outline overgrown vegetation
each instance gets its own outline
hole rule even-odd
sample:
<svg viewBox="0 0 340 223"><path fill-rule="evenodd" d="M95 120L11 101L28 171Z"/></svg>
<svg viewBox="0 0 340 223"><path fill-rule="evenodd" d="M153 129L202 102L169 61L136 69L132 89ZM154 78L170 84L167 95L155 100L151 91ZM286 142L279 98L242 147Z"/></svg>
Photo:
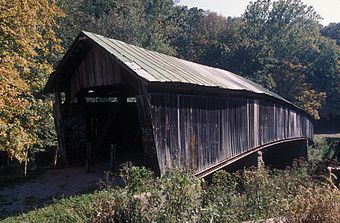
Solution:
<svg viewBox="0 0 340 223"><path fill-rule="evenodd" d="M327 175L321 176L326 171L319 171L324 159L332 148L320 139L310 150L310 162L305 162L301 160L297 161L293 167L284 170L260 169L247 169L232 173L221 170L215 173L210 180L205 181L193 177L191 173L179 170L170 170L159 178L155 178L152 172L142 167L126 165L122 168L121 176L125 184L122 188L112 183L115 176L108 172L105 178L100 182L101 190L89 195L84 195L62 200L53 205L15 217L5 219L4 222L163 222L241 222L253 220L262 220L270 218L279 219L285 222L318 222L336 223L340 221L340 191Z"/></svg>

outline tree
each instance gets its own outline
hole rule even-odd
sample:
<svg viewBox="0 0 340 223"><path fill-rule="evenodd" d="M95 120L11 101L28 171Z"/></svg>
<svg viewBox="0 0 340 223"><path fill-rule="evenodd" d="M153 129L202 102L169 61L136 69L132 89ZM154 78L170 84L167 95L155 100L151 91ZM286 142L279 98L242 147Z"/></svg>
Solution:
<svg viewBox="0 0 340 223"><path fill-rule="evenodd" d="M10 158L17 158L20 162L27 159L27 151L35 147L44 145L54 139L53 127L50 111L51 102L45 102L41 92L47 77L52 71L51 63L53 62L56 55L62 51L58 40L55 36L54 28L56 27L55 19L62 14L54 2L47 0L0 0L0 34L0 124L0 151L6 152ZM45 136L50 134L50 138Z"/></svg>
<svg viewBox="0 0 340 223"><path fill-rule="evenodd" d="M111 0L101 0L97 1L91 0L77 0L73 1L67 0L59 0L58 3L65 12L66 16L60 20L61 27L59 31L59 35L63 40L65 47L68 47L79 32L83 30L90 31L106 36L149 49L173 55L175 52L169 44L169 35L176 30L173 21L173 4L172 0L163 0L159 1L149 0L119 0L115 1Z"/></svg>
<svg viewBox="0 0 340 223"><path fill-rule="evenodd" d="M337 49L333 43L320 35L320 27L319 23L320 17L314 10L314 9L303 4L301 0L280 0L276 1L264 0L259 0L248 5L247 9L242 16L243 24L240 28L240 33L242 40L238 44L236 51L231 54L235 57L230 59L239 67L238 73L247 77L276 92L290 100L311 113L315 118L319 118L319 110L330 90L336 74Z"/></svg>
<svg viewBox="0 0 340 223"><path fill-rule="evenodd" d="M336 23L331 23L328 25L323 27L320 31L322 36L328 37L334 40L336 40L337 45L340 45L340 22Z"/></svg>
<svg viewBox="0 0 340 223"><path fill-rule="evenodd" d="M194 8L189 9L186 7L180 6L175 7L176 13L176 23L179 28L178 32L175 32L171 38L171 43L172 47L176 49L178 56L187 60L199 62L199 59L203 52L203 48L201 47L206 47L205 43L207 39L204 35L203 30L203 26L204 12L202 9Z"/></svg>

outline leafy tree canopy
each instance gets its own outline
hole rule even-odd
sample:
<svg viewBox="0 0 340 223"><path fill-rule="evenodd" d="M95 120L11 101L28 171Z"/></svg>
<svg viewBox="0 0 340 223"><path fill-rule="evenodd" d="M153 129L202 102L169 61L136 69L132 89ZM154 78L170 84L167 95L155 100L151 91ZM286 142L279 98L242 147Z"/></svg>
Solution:
<svg viewBox="0 0 340 223"><path fill-rule="evenodd" d="M60 36L63 40L65 47L69 46L72 41L81 30L91 31L106 36L117 39L153 50L173 55L175 52L169 45L169 35L177 30L173 22L174 18L173 13L174 8L172 0L164 0L160 1L148 0L119 0L115 1L109 0L59 0L58 3L67 15L60 21L61 27L60 32Z"/></svg>
<svg viewBox="0 0 340 223"><path fill-rule="evenodd" d="M48 0L0 0L0 111L0 151L5 151L10 157L15 158L21 161L26 159L28 149L44 144L53 139L53 129L51 129L52 117L51 118L49 103L42 100L41 90L44 85L47 76L52 70L51 64L55 55L61 51L61 49L55 36L54 29L56 25L55 20L61 13L54 3Z"/></svg>
<svg viewBox="0 0 340 223"><path fill-rule="evenodd" d="M336 23L331 23L328 25L322 28L320 32L321 32L322 35L330 38L334 40L336 40L337 45L340 45L340 22Z"/></svg>
<svg viewBox="0 0 340 223"><path fill-rule="evenodd" d="M337 95L332 92L338 79L336 63L339 51L333 42L320 35L320 17L312 7L308 7L299 0L280 0L276 1L264 0L259 0L249 4L246 11L240 18L228 19L224 27L214 39L210 40L205 34L208 44L207 50L200 57L198 61L206 64L223 68L245 76L262 85L274 91L308 111L313 116L318 119L321 106L326 110L331 99L330 95Z"/></svg>

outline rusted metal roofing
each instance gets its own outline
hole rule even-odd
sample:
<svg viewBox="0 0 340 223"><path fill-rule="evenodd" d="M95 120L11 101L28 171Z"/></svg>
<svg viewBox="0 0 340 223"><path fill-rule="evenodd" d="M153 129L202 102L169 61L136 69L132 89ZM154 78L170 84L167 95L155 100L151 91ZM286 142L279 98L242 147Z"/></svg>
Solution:
<svg viewBox="0 0 340 223"><path fill-rule="evenodd" d="M156 82L187 83L201 86L214 87L233 90L244 90L256 93L264 94L272 96L281 100L288 101L276 94L247 79L228 71L203 65L163 54L153 51L147 50L143 48L128 44L118 40L112 39L96 34L88 32L83 32L83 34L94 41L103 48L110 53L116 58L122 62L141 77L150 82Z"/></svg>

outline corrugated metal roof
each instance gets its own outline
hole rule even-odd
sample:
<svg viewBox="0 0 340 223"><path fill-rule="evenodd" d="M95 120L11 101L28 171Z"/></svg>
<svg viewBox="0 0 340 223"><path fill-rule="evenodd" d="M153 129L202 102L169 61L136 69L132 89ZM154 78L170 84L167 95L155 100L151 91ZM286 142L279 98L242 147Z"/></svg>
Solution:
<svg viewBox="0 0 340 223"><path fill-rule="evenodd" d="M233 90L244 90L256 93L269 95L289 103L292 104L280 96L247 79L225 70L211 67L188 61L156 52L132 45L113 39L108 38L103 36L88 32L83 32L83 34L94 41L103 48L110 53L116 58L122 62L141 77L150 82L160 82L185 83L210 87L216 87Z"/></svg>

